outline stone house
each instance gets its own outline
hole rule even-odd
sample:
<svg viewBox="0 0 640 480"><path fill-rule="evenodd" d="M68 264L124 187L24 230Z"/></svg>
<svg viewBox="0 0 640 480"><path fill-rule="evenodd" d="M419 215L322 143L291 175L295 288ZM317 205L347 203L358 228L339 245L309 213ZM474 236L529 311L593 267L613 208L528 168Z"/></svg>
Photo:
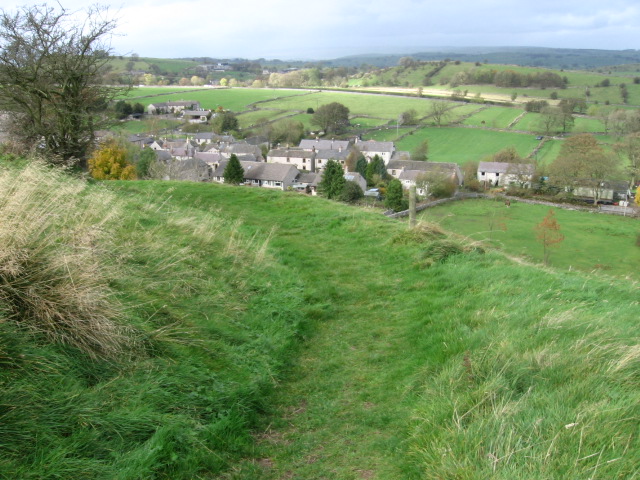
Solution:
<svg viewBox="0 0 640 480"><path fill-rule="evenodd" d="M478 167L477 180L487 186L502 186L517 185L523 187L530 187L535 171L535 166L531 164L515 163L497 162L480 162Z"/></svg>

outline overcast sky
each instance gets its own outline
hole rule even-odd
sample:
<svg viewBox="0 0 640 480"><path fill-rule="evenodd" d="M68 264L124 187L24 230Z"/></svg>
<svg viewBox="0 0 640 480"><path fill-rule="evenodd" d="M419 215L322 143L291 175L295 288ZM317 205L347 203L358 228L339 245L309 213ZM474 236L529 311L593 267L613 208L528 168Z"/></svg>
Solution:
<svg viewBox="0 0 640 480"><path fill-rule="evenodd" d="M111 40L114 53L120 55L136 53L142 56L165 58L208 56L216 58L321 59L364 53L413 53L430 47L449 46L529 46L610 49L640 49L640 2L636 0L486 0L482 1L458 0L328 0L313 2L294 0L129 0L102 0L99 4L108 5L111 12L118 20L118 35ZM62 6L71 10L86 8L87 2L76 0L59 0ZM11 0L0 0L0 8L11 12L22 3Z"/></svg>

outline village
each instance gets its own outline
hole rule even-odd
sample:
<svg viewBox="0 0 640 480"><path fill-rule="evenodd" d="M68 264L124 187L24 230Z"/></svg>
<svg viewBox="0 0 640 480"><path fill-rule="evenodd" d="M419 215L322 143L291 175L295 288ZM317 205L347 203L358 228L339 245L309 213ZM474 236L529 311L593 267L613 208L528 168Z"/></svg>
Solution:
<svg viewBox="0 0 640 480"><path fill-rule="evenodd" d="M224 171L231 156L236 155L244 171L243 185L318 195L318 187L327 164L331 160L340 164L344 171L345 180L355 182L367 196L379 197L378 188L367 188L367 180L348 163L348 156L354 152L363 156L369 164L376 158L382 161L388 177L398 179L406 191L414 185L420 198L429 197L429 178L445 179L457 188L464 184L465 178L460 167L457 163L413 160L410 152L397 150L394 142L363 140L357 136L347 139L303 138L298 145L271 145L266 137L255 136L240 140L230 135L219 135L211 132L189 134L179 140L137 135L130 136L128 140L141 148L147 147L155 151L158 163L165 166L163 179L224 183ZM480 162L476 179L484 188L514 185L529 187L534 181L535 167L528 163ZM201 109L198 102L189 100L150 104L147 109L149 115L168 114L180 115L187 123L205 123L216 114L209 110Z"/></svg>

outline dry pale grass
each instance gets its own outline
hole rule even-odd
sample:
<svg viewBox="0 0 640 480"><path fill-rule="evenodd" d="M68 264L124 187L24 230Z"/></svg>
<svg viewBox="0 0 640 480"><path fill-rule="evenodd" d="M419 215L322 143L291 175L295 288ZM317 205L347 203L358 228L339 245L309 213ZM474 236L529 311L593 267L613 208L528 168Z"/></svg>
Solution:
<svg viewBox="0 0 640 480"><path fill-rule="evenodd" d="M8 169L0 171L0 302L7 318L43 335L51 341L74 346L94 356L114 357L122 352L128 342L127 332L118 324L119 309L107 285L106 269L102 260L107 249L104 238L110 221L118 215L118 209L111 194L97 189L88 192L84 183L67 177L63 172L47 167L36 160L21 170Z"/></svg>

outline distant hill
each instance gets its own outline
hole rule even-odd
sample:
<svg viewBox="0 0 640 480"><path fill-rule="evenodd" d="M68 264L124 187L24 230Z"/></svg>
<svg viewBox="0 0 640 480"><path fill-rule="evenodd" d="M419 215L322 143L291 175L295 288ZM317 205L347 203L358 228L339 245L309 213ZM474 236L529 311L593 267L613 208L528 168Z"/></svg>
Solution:
<svg viewBox="0 0 640 480"><path fill-rule="evenodd" d="M470 62L476 62L544 67L562 69L589 69L615 65L640 63L640 50L612 50L578 49L531 47L443 47L438 49L426 50L416 53L396 54L368 54L342 57L326 62L332 66L359 66L363 64L373 65L379 67L387 67L397 65L400 58L409 56L419 60L440 60L449 59Z"/></svg>

